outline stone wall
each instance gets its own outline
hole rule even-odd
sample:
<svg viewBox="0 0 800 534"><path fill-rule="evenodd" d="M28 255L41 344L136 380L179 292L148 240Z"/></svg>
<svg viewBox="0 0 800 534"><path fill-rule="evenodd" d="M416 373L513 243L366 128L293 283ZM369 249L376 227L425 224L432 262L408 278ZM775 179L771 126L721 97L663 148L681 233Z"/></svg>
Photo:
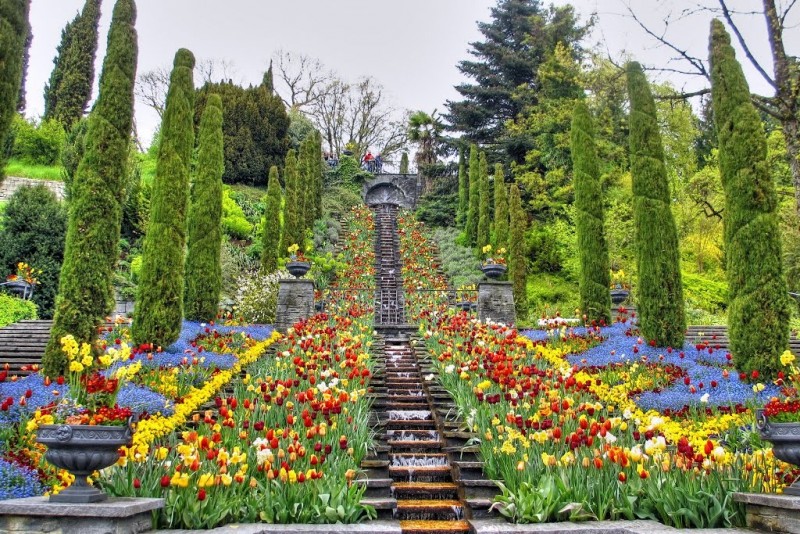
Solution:
<svg viewBox="0 0 800 534"><path fill-rule="evenodd" d="M411 209L415 208L418 200L421 195L422 185L418 175L379 175L378 177L365 183L363 190L363 196L366 204L370 205L385 204L394 204L404 208Z"/></svg>
<svg viewBox="0 0 800 534"><path fill-rule="evenodd" d="M38 185L43 185L55 193L58 200L64 200L65 196L65 182L48 180L40 180L15 177L6 177L0 186L0 202L8 200L16 191L22 187L32 187Z"/></svg>

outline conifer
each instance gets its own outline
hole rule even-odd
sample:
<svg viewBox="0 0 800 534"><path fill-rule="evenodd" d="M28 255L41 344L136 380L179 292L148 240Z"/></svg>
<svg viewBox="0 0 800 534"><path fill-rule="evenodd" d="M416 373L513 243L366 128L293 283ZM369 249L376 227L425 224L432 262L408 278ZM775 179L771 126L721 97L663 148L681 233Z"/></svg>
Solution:
<svg viewBox="0 0 800 534"><path fill-rule="evenodd" d="M724 225L724 240L726 255L726 271L729 289L728 324L731 352L737 369L749 375L757 370L767 378L774 378L781 367L780 356L788 344L790 314L786 282L782 264L782 249L777 211L778 203L774 182L767 159L766 137L759 114L752 104L750 91L724 25L718 20L713 20L711 28L710 54L713 114L718 134L720 170L725 196Z"/></svg>
<svg viewBox="0 0 800 534"><path fill-rule="evenodd" d="M610 307L610 272L608 251L604 231L604 215L602 187L600 183L593 127L588 108L583 102L578 102L574 108L571 131L571 146L574 179L577 241L580 267L579 280L580 308L588 321L609 324L611 320Z"/></svg>
<svg viewBox="0 0 800 534"><path fill-rule="evenodd" d="M524 237L527 227L527 216L522 207L520 193L517 183L511 185L509 204L510 218L508 257L508 266L510 281L512 282L516 312L518 317L524 319L527 314L527 300L526 285L527 273L525 243Z"/></svg>
<svg viewBox="0 0 800 534"><path fill-rule="evenodd" d="M505 184L503 165L499 163L495 165L494 187L495 193L494 197L495 203L494 222L495 227L494 239L495 249L508 248L508 243L509 225L510 219L509 214L508 195Z"/></svg>
<svg viewBox="0 0 800 534"><path fill-rule="evenodd" d="M280 251L280 255L284 257L288 256L287 248L294 244L303 247L303 234L299 228L300 222L298 208L298 189L299 185L297 155L294 148L287 153L284 172L285 194L284 226L281 243Z"/></svg>
<svg viewBox="0 0 800 534"><path fill-rule="evenodd" d="M44 119L57 119L67 131L84 116L91 97L94 80L94 65L99 37L100 6L101 0L86 0L82 11L62 30L62 39L58 49L50 79L44 90L45 106Z"/></svg>
<svg viewBox="0 0 800 534"><path fill-rule="evenodd" d="M278 171L277 167L273 166L270 170L268 189L266 197L266 208L265 213L264 228L262 236L262 246L261 267L264 274L271 273L277 269L277 260L279 256L279 250L281 234L281 205L282 195Z"/></svg>
<svg viewBox="0 0 800 534"><path fill-rule="evenodd" d="M176 53L161 129L161 137L151 199L150 216L144 241L141 272L136 303L136 315L132 327L133 340L137 344L151 344L165 348L175 342L180 334L183 316L184 258L186 236L189 174L194 143L193 117L195 92L193 80L194 56L189 50L181 49Z"/></svg>
<svg viewBox="0 0 800 534"><path fill-rule="evenodd" d="M671 208L671 200L664 158L664 152L656 115L656 108L649 84L640 65L634 61L627 65L627 79L630 102L630 148L637 269L638 273L637 302L640 329L643 337L661 347L682 347L686 325L681 277L677 230Z"/></svg>
<svg viewBox="0 0 800 534"><path fill-rule="evenodd" d="M188 220L188 243L185 274L185 290L184 305L186 318L193 321L208 322L214 320L217 314L221 288L221 266L220 259L222 239L221 230L222 204L222 178L224 171L222 120L222 102L219 95L211 95L205 108L199 132L197 171L192 189Z"/></svg>
<svg viewBox="0 0 800 534"><path fill-rule="evenodd" d="M491 221L490 210L490 192L488 170L488 162L485 152L481 152L479 158L479 206L477 236L477 249L481 249L490 243L490 225Z"/></svg>
<svg viewBox="0 0 800 534"><path fill-rule="evenodd" d="M469 245L474 245L477 240L479 217L479 179L480 175L478 150L476 145L472 144L470 148L469 167L468 173L469 177L469 182L468 207L466 221L466 234Z"/></svg>
<svg viewBox="0 0 800 534"><path fill-rule="evenodd" d="M84 152L73 179L64 261L62 266L54 322L43 362L45 375L55 376L64 372L66 361L60 345L61 337L71 333L79 343L91 343L96 339L97 327L112 310L114 299L112 284L118 252L131 129L133 117L133 97L138 52L137 35L135 28L136 8L133 0L117 0L108 36L108 44L101 75L99 96L88 122Z"/></svg>
<svg viewBox="0 0 800 534"><path fill-rule="evenodd" d="M466 221L467 214L469 203L469 176L467 170L465 152L463 147L459 147L459 154L458 178L459 182L457 218L457 227L462 228Z"/></svg>
<svg viewBox="0 0 800 534"><path fill-rule="evenodd" d="M399 170L400 174L408 174L409 170L409 157L407 152L403 152L400 163L400 168Z"/></svg>
<svg viewBox="0 0 800 534"><path fill-rule="evenodd" d="M30 26L28 20L30 0L0 0L0 146L3 146L10 129L17 107L20 92L25 46L25 42L30 32ZM3 180L6 160L6 150L0 150L0 184Z"/></svg>

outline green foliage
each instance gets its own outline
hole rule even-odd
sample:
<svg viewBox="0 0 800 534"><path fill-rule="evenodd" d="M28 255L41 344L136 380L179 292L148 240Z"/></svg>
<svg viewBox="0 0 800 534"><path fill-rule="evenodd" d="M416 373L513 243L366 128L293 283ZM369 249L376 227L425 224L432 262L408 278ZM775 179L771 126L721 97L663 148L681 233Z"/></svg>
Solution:
<svg viewBox="0 0 800 534"><path fill-rule="evenodd" d="M418 219L422 221L427 225L435 227L451 227L456 217L458 199L454 193L456 176L447 175L432 181L433 186L431 191L423 195L419 200L416 214Z"/></svg>
<svg viewBox="0 0 800 534"><path fill-rule="evenodd" d="M504 172L502 164L495 164L494 187L494 241L495 249L507 248L508 244L509 224L509 217L508 194L506 189Z"/></svg>
<svg viewBox="0 0 800 534"><path fill-rule="evenodd" d="M465 151L463 147L459 147L458 178L458 204L456 224L457 228L463 228L465 224L469 205L469 176L466 162Z"/></svg>
<svg viewBox="0 0 800 534"><path fill-rule="evenodd" d="M52 166L60 163L62 150L66 137L64 130L57 120L44 120L39 123L27 120L17 114L14 120L12 128L13 142L12 157L24 163L32 165Z"/></svg>
<svg viewBox="0 0 800 534"><path fill-rule="evenodd" d="M208 322L214 320L217 314L221 288L221 257L222 175L224 171L222 121L222 103L218 95L211 95L206 106L199 133L199 151L195 181L192 186L190 207L188 217L188 250L185 269L185 286L184 305L186 318L195 321Z"/></svg>
<svg viewBox="0 0 800 534"><path fill-rule="evenodd" d="M236 239L245 240L249 238L253 230L253 226L247 218L243 209L231 196L231 192L229 188L225 187L222 194L222 216L221 223L223 231L229 236Z"/></svg>
<svg viewBox="0 0 800 534"><path fill-rule="evenodd" d="M23 60L26 40L30 32L30 26L28 20L30 5L30 0L0 0L0 147L3 146L11 128L12 120L16 113L18 98L19 98L23 67ZM4 177L4 170L7 157L5 150L0 150L0 184Z"/></svg>
<svg viewBox="0 0 800 534"><path fill-rule="evenodd" d="M300 207L299 205L301 193L299 189L300 185L300 178L298 167L297 157L294 150L290 150L286 157L286 165L284 173L285 191L285 202L284 225L280 249L280 257L288 256L287 248L294 244L302 245L304 238L304 232L302 227Z"/></svg>
<svg viewBox="0 0 800 534"><path fill-rule="evenodd" d="M477 240L479 217L479 189L480 177L479 158L477 146L474 144L470 146L469 168L468 172L469 180L468 208L466 220L465 232L469 243L474 245Z"/></svg>
<svg viewBox="0 0 800 534"><path fill-rule="evenodd" d="M302 143L310 136L315 134L316 130L312 122L306 117L304 113L292 107L287 114L290 122L287 134L289 144L289 148L299 150Z"/></svg>
<svg viewBox="0 0 800 534"><path fill-rule="evenodd" d="M176 53L162 124L157 167L153 187L150 218L143 247L143 264L136 302L136 316L131 330L135 344L151 343L155 346L167 347L179 338L183 316L184 278L184 250L186 243L186 225L189 177L194 140L192 121L195 93L193 83L194 56L189 50L181 49Z"/></svg>
<svg viewBox="0 0 800 534"><path fill-rule="evenodd" d="M530 317L534 318L545 317L555 317L559 312L562 317L572 316L575 310L579 309L580 297L578 285L575 281L569 280L560 274L538 273L536 275L528 278L526 292L530 310Z"/></svg>
<svg viewBox="0 0 800 534"><path fill-rule="evenodd" d="M515 182L511 187L509 204L510 220L508 259L509 278L513 285L514 297L518 321L524 320L527 315L528 307L526 284L527 271L525 243L524 237L527 227L527 216L522 208L519 189Z"/></svg>
<svg viewBox="0 0 800 534"><path fill-rule="evenodd" d="M117 259L128 156L133 114L133 92L138 52L137 36L135 28L136 10L133 0L116 0L100 82L100 93L89 120L85 141L85 153L78 167L72 186L66 243L53 327L43 362L44 373L54 376L64 372L65 362L60 346L60 338L71 333L78 342L93 342L97 334L97 325L114 309L112 283Z"/></svg>
<svg viewBox="0 0 800 534"><path fill-rule="evenodd" d="M655 104L646 78L639 63L631 62L627 68L627 77L630 100L630 135L631 169L633 178L634 216L638 280L637 291L637 307L641 332L645 339L653 341L659 346L679 347L683 345L685 326L685 317L677 232L671 209L671 197L664 160L664 152L657 122Z"/></svg>
<svg viewBox="0 0 800 534"><path fill-rule="evenodd" d="M687 307L706 310L712 313L722 313L727 307L729 296L728 286L726 282L715 281L701 275L685 272L682 273L683 288Z"/></svg>
<svg viewBox="0 0 800 534"><path fill-rule="evenodd" d="M38 319L37 308L33 301L25 300L0 292L0 328L24 320Z"/></svg>
<svg viewBox="0 0 800 534"><path fill-rule="evenodd" d="M436 228L433 233L433 237L439 249L442 262L442 268L455 289L477 285L484 278L480 268L480 263L471 248L458 244L459 230L452 228Z"/></svg>
<svg viewBox="0 0 800 534"><path fill-rule="evenodd" d="M409 174L409 157L407 152L403 152L401 158L399 169L399 174Z"/></svg>
<svg viewBox="0 0 800 534"><path fill-rule="evenodd" d="M488 163L485 152L481 152L479 159L479 185L478 190L479 198L478 221L476 240L477 249L481 249L490 243L490 226L491 222L490 207L490 191L489 180Z"/></svg>
<svg viewBox="0 0 800 534"><path fill-rule="evenodd" d="M584 103L580 102L574 108L571 132L571 144L574 174L576 226L580 264L579 286L580 290L580 309L589 322L611 323L610 281L609 258L604 232L604 216L602 187L600 183L592 121L588 109Z"/></svg>
<svg viewBox="0 0 800 534"><path fill-rule="evenodd" d="M767 147L762 124L750 98L750 91L723 24L714 19L711 29L710 59L712 70L712 98L716 128L718 133L720 166L723 187L725 191L724 234L727 274L730 293L728 316L730 347L737 369L746 373L757 370L770 379L781 367L779 357L788 345L789 304L783 266L774 181L767 160Z"/></svg>
<svg viewBox="0 0 800 534"><path fill-rule="evenodd" d="M235 300L234 309L236 316L249 323L260 324L274 324L276 315L279 283L280 278L289 278L288 272L282 271L276 271L269 273L255 271L253 272L244 272L237 280L238 289Z"/></svg>
<svg viewBox="0 0 800 534"><path fill-rule="evenodd" d="M226 184L239 183L246 183L265 186L271 166L282 167L290 141L287 135L290 124L290 119L280 98L262 85L244 88L229 82L209 83L198 90L195 114L195 128L199 127L201 117L209 95L219 94L223 102L223 124L225 167L223 180Z"/></svg>
<svg viewBox="0 0 800 534"><path fill-rule="evenodd" d="M65 183L66 195L68 199L71 197L71 187L80 162L85 152L86 146L86 134L88 130L88 119L85 118L74 124L67 136L61 151L61 163L63 166L62 178Z"/></svg>
<svg viewBox="0 0 800 534"><path fill-rule="evenodd" d="M16 191L7 204L3 227L0 231L0 280L4 280L7 275L15 273L17 264L23 262L42 271L37 277L40 283L35 288L33 299L42 318L48 319L52 317L63 256L66 230L66 209L49 189L43 186L21 188Z"/></svg>
<svg viewBox="0 0 800 534"><path fill-rule="evenodd" d="M57 181L61 181L63 177L64 168L58 165L54 166L33 165L15 160L9 160L5 168L5 174L9 176L21 177L33 179Z"/></svg>
<svg viewBox="0 0 800 534"><path fill-rule="evenodd" d="M279 254L278 247L280 246L281 224L282 215L281 210L282 198L282 194L277 167L273 166L270 170L269 183L266 200L265 224L263 226L261 260L261 268L263 273L270 273L276 270Z"/></svg>
<svg viewBox="0 0 800 534"><path fill-rule="evenodd" d="M100 9L101 0L86 0L83 11L67 24L62 33L61 42L58 47L50 79L44 90L45 107L44 120L53 119L57 121L67 130L83 117L91 97L94 80L94 65L98 42L98 28L101 14Z"/></svg>

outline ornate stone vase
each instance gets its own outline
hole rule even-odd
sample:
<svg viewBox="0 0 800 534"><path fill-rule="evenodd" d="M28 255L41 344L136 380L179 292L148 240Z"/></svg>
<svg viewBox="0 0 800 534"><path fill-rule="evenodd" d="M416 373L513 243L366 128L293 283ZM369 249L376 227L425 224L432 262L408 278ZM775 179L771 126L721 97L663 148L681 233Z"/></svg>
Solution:
<svg viewBox="0 0 800 534"><path fill-rule="evenodd" d="M13 281L9 281L2 284L4 286L11 292L20 298L25 299L30 299L33 295L34 290L34 286L27 282L23 280L15 280Z"/></svg>
<svg viewBox="0 0 800 534"><path fill-rule="evenodd" d="M43 425L38 429L36 441L47 446L46 460L57 467L68 471L76 477L73 484L56 495L50 495L50 502L85 504L105 501L109 496L88 483L87 478L94 472L113 465L119 458L119 447L131 445L133 432L132 421L123 426L99 425Z"/></svg>
<svg viewBox="0 0 800 534"><path fill-rule="evenodd" d="M763 410L756 410L756 424L762 439L766 440L772 443L774 456L780 460L791 464L795 466L800 466L800 422L795 422L777 423L769 421ZM800 485L799 481L795 481L792 485L783 490L784 494L796 496L800 496Z"/></svg>
<svg viewBox="0 0 800 534"><path fill-rule="evenodd" d="M629 295L629 291L625 289L620 288L610 289L611 300L613 304L617 305L623 303L627 299Z"/></svg>
<svg viewBox="0 0 800 534"><path fill-rule="evenodd" d="M486 263L481 266L481 270L487 278L492 279L498 279L505 273L507 269L506 265L502 264L492 263Z"/></svg>
<svg viewBox="0 0 800 534"><path fill-rule="evenodd" d="M473 307L473 303L468 301L460 301L455 304L457 308L463 311L467 311L467 312L471 311Z"/></svg>
<svg viewBox="0 0 800 534"><path fill-rule="evenodd" d="M290 261L286 263L286 267L290 274L294 276L298 279L306 275L305 274L309 271L311 266L310 262L304 261Z"/></svg>

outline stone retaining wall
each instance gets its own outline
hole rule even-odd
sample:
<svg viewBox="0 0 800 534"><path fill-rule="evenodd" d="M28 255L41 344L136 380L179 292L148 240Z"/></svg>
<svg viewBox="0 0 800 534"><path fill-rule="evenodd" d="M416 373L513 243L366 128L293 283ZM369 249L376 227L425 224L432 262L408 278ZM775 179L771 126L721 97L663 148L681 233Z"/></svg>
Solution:
<svg viewBox="0 0 800 534"><path fill-rule="evenodd" d="M30 179L27 178L13 177L8 176L0 185L0 202L8 200L16 191L22 187L32 187L38 185L43 185L55 193L58 200L64 200L65 196L65 186L64 182L58 181Z"/></svg>

